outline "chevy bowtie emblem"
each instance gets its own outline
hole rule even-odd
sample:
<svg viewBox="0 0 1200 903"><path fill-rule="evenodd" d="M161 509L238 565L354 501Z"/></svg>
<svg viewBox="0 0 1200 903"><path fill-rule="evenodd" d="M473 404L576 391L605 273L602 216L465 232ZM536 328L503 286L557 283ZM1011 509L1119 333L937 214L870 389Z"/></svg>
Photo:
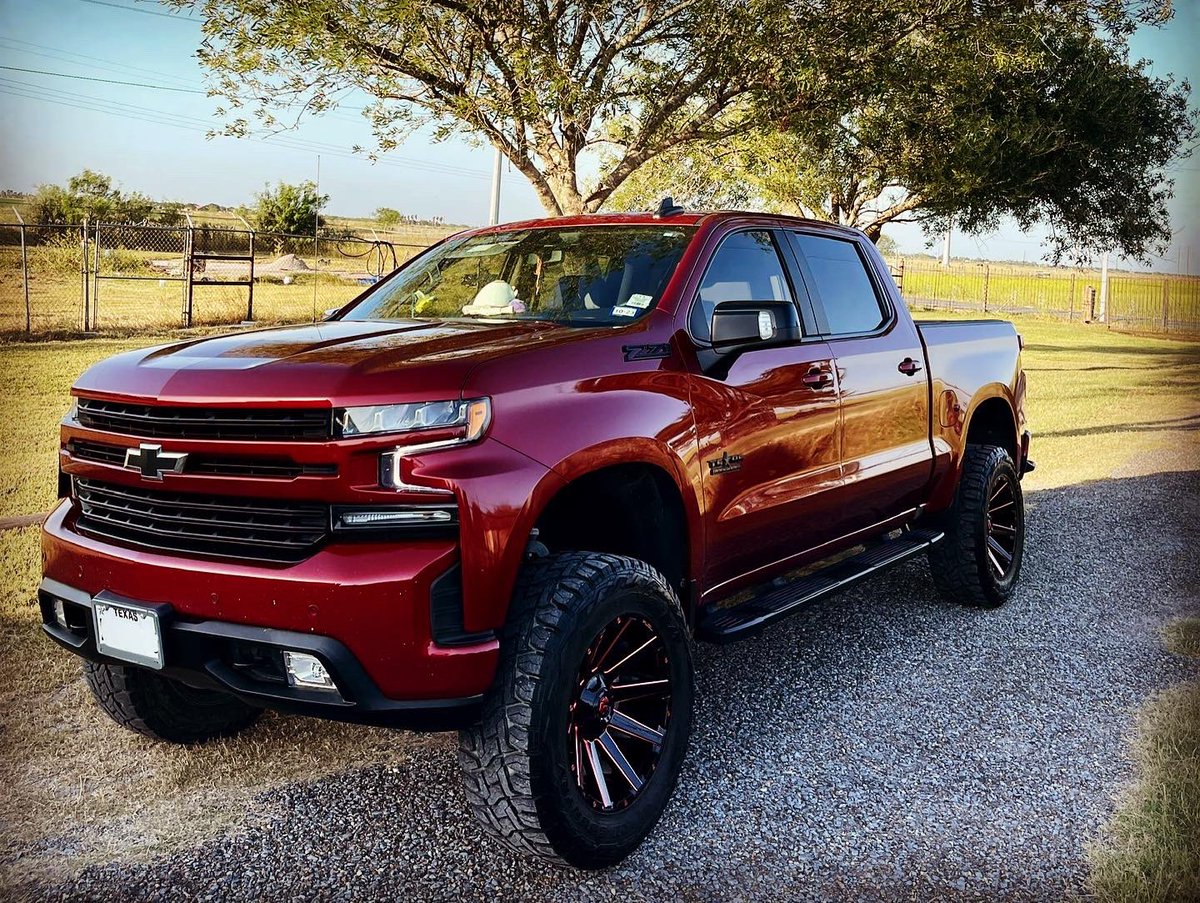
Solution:
<svg viewBox="0 0 1200 903"><path fill-rule="evenodd" d="M160 445L142 443L138 448L131 448L126 451L124 467L140 470L142 478L161 481L165 472L182 473L187 457L186 453L164 452Z"/></svg>

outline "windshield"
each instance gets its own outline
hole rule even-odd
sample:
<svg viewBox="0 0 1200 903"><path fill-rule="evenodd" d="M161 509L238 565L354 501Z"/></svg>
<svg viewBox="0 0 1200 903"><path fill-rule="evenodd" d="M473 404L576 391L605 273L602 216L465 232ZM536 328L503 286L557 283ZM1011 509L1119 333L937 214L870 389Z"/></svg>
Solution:
<svg viewBox="0 0 1200 903"><path fill-rule="evenodd" d="M574 325L610 325L628 323L655 307L694 229L653 226L588 226L576 228L548 228L481 234L447 242L400 271L340 318L347 320L447 319L460 318L549 320Z"/></svg>

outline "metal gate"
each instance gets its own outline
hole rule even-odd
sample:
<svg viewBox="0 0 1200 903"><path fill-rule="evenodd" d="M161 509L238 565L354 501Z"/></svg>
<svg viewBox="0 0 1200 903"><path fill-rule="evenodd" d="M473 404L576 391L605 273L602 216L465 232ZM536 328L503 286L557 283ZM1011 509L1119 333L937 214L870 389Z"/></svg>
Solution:
<svg viewBox="0 0 1200 903"><path fill-rule="evenodd" d="M187 324L185 320L188 304L188 230L184 227L112 225L100 224L85 230L85 243L91 243L90 286L85 279L84 298L84 331L160 328L172 328ZM116 282L122 283L120 290L113 290Z"/></svg>

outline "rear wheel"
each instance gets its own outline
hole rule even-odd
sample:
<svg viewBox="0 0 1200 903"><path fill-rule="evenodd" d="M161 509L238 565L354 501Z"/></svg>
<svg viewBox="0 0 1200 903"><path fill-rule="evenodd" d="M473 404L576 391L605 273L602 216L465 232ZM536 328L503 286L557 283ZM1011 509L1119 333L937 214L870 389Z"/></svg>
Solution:
<svg viewBox="0 0 1200 903"><path fill-rule="evenodd" d="M460 758L466 791L475 814L490 831L516 850L587 869L615 864L634 850L658 822L676 782L690 731L693 690L690 642L678 600L664 577L640 561L608 554L569 553L530 561L520 580L503 643L497 682L486 702L481 724L460 734Z"/></svg>
<svg viewBox="0 0 1200 903"><path fill-rule="evenodd" d="M1004 604L1013 592L1022 565L1025 529L1022 491L1014 463L1006 450L996 446L968 445L965 453L962 472L954 503L938 520L946 537L930 549L929 558L934 583L945 598L973 607L994 608Z"/></svg>
<svg viewBox="0 0 1200 903"><path fill-rule="evenodd" d="M161 741L183 744L191 744L235 734L254 723L263 711L227 694L192 687L142 668L84 661L85 679L101 708L117 723L126 728Z"/></svg>

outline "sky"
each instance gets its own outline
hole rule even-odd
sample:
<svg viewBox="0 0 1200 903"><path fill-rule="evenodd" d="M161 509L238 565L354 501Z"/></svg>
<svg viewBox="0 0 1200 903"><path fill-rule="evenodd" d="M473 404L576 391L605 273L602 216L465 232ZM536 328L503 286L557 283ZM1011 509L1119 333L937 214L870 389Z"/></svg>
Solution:
<svg viewBox="0 0 1200 903"><path fill-rule="evenodd" d="M244 139L206 136L222 122L214 113L219 101L205 96L205 73L194 55L200 39L199 23L138 0L0 0L0 67L0 96L0 188L28 190L41 183L60 183L86 167L107 173L124 189L160 198L235 206L246 202L268 182L319 180L321 192L331 196L328 213L360 217L383 205L425 218L440 216L450 223L484 224L488 215L493 149L458 138L436 143L420 132L377 164L353 153L351 147L372 145L370 128L359 114L345 110L304 121L298 129L272 138ZM1200 0L1177 0L1175 18L1164 28L1143 30L1132 40L1133 55L1150 60L1155 75L1171 73L1192 83L1194 104L1200 84ZM1151 262L1154 270L1200 274L1200 156L1183 161L1173 170L1177 193L1170 206L1175 239L1165 258ZM1024 234L1011 224L985 236L953 235L951 248L956 257L1039 261L1044 253L1039 230ZM502 184L501 220L542 216L541 206L526 180L505 162ZM927 251L927 240L917 225L897 225L885 230L907 254ZM96 79L164 86L179 90L111 84ZM71 79L16 69L84 76ZM347 100L348 105L363 106L367 97Z"/></svg>

